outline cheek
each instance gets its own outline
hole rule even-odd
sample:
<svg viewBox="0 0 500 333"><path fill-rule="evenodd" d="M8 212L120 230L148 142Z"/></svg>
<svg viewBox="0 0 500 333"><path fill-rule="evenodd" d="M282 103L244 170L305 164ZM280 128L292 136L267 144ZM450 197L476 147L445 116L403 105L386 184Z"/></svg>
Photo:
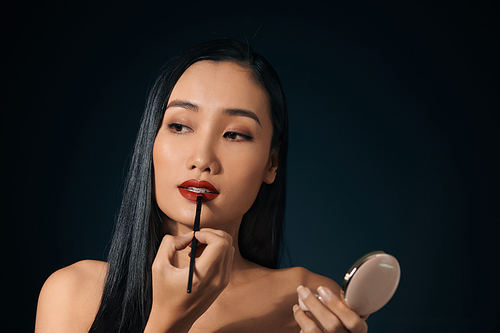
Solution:
<svg viewBox="0 0 500 333"><path fill-rule="evenodd" d="M250 205L252 204L259 190L264 179L265 173L267 169L268 156L261 153L259 154L250 154L245 158L244 156L234 157L232 163L228 164L233 166L228 171L229 181L234 192L239 194L240 199L246 199L245 202L251 201Z"/></svg>
<svg viewBox="0 0 500 333"><path fill-rule="evenodd" d="M177 189L178 181L175 176L179 174L179 164L182 158L181 153L178 149L161 140L156 140L153 150L154 184L154 189L156 201L161 211L172 219L182 221L184 216L192 216L192 212L181 204L186 200L180 196Z"/></svg>
<svg viewBox="0 0 500 333"><path fill-rule="evenodd" d="M156 197L158 201L162 201L166 189L170 187L173 177L171 176L175 175L174 165L179 162L175 160L179 158L179 154L173 151L172 148L160 140L156 140L153 149L153 162Z"/></svg>

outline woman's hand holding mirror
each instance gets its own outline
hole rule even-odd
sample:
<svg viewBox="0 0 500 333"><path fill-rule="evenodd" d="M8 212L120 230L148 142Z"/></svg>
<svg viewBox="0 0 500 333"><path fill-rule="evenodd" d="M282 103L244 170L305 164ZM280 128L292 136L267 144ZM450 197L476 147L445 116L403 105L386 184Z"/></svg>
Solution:
<svg viewBox="0 0 500 333"><path fill-rule="evenodd" d="M296 320L305 332L321 332L320 325L327 332L352 332L367 332L367 326L364 320L372 313L383 307L393 296L398 286L400 278L400 267L396 258L382 251L378 251L369 253L357 260L345 275L341 288L340 298L333 293L328 288L318 287L318 294L313 294L308 288L300 286L297 291L299 295L299 305L294 306L294 315ZM309 318L305 313L309 311L316 321Z"/></svg>
<svg viewBox="0 0 500 333"><path fill-rule="evenodd" d="M295 305L293 310L295 319L300 326L303 332L307 332L352 333L363 333L367 332L367 323L358 314L348 308L337 295L335 295L328 287L319 287L317 291L320 298L316 297L308 287L299 286L297 291L301 302L301 306ZM305 314L309 310L311 316ZM304 306L308 309L303 311Z"/></svg>

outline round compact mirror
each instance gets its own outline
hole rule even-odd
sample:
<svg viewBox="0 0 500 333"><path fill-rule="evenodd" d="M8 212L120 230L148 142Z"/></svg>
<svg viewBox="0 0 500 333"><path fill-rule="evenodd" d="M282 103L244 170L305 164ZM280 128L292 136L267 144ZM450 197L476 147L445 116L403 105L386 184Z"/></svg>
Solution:
<svg viewBox="0 0 500 333"><path fill-rule="evenodd" d="M393 296L398 286L400 278L400 267L396 258L382 251L378 251L369 253L357 260L345 275L341 288L341 296L349 308L354 311L362 317L366 317L382 308Z"/></svg>

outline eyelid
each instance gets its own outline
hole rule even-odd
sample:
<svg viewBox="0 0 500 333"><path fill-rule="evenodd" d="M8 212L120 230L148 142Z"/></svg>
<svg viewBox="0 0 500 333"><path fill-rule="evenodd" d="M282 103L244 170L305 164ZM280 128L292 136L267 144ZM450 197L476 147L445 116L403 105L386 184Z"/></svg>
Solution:
<svg viewBox="0 0 500 333"><path fill-rule="evenodd" d="M171 122L173 123L169 123L167 126L173 133L178 134L183 134L187 132L192 132L192 129L188 126L181 123L176 122ZM178 126L182 127L183 131L176 131L174 127L175 127ZM188 131L185 131L185 129L188 129Z"/></svg>
<svg viewBox="0 0 500 333"><path fill-rule="evenodd" d="M225 137L229 134L236 134L234 135L239 136L243 139L240 140L236 139L229 139L232 141L253 141L253 137L252 136L241 133L234 131L226 131L228 132L224 133L224 137Z"/></svg>
<svg viewBox="0 0 500 333"><path fill-rule="evenodd" d="M223 135L223 137L232 141L236 142L253 141L253 136L239 132L235 131L226 131ZM193 132L193 129L186 125L180 122L172 122L167 124L168 129L173 133L176 134L184 134L188 133ZM232 134L235 135L237 138L233 139L228 136ZM179 126L181 130L176 130ZM240 138L239 140L238 138L239 136Z"/></svg>

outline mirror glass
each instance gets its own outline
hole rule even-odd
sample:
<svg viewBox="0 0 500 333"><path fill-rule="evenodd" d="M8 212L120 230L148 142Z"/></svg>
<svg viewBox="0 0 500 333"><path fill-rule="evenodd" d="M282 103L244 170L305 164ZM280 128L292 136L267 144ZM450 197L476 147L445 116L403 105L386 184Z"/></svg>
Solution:
<svg viewBox="0 0 500 333"><path fill-rule="evenodd" d="M345 276L341 288L341 295L349 308L357 313L362 317L366 317L383 307L393 296L398 286L400 278L400 266L396 258L382 251L376 251L368 254L357 260Z"/></svg>

